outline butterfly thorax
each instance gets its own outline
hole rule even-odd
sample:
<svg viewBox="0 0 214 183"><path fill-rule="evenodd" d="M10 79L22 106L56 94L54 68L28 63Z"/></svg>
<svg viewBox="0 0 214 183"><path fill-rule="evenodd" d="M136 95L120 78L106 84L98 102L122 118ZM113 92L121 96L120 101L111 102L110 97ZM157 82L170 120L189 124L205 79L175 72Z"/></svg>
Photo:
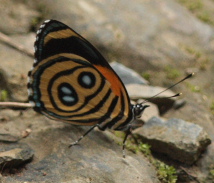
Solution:
<svg viewBox="0 0 214 183"><path fill-rule="evenodd" d="M132 125L132 124L136 119L140 118L145 109L145 108L149 107L149 105L137 104L135 105L131 105L131 113L133 114L129 115L133 117L129 118L129 121L127 121L122 124L117 128L115 129L114 127L114 130L121 131L125 131L129 129Z"/></svg>

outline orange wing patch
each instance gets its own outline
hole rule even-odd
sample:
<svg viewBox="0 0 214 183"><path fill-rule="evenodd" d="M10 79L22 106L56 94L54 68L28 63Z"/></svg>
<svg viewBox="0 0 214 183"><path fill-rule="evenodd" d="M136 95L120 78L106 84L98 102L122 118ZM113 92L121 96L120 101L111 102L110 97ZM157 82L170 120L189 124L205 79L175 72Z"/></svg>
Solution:
<svg viewBox="0 0 214 183"><path fill-rule="evenodd" d="M123 87L123 85L122 85L120 80L118 78L113 71L105 67L98 65L92 65L95 67L99 70L106 79L110 82L112 91L116 94L115 95L119 96L120 98L121 94L121 90Z"/></svg>

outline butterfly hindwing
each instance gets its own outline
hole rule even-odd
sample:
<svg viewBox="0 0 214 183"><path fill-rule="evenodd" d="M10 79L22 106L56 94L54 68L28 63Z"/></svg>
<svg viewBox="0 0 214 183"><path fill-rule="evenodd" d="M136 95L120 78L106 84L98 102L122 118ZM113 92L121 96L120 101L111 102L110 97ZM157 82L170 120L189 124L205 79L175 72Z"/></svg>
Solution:
<svg viewBox="0 0 214 183"><path fill-rule="evenodd" d="M51 20L45 22L40 28L37 34L35 45L35 59L33 68L29 73L29 81L28 85L29 91L29 99L34 105L36 110L51 118L60 120L74 124L81 125L93 125L99 123L104 130L107 127L116 129L130 122L132 115L129 99L125 88L122 82L103 57L90 43L81 36L66 25L55 20Z"/></svg>

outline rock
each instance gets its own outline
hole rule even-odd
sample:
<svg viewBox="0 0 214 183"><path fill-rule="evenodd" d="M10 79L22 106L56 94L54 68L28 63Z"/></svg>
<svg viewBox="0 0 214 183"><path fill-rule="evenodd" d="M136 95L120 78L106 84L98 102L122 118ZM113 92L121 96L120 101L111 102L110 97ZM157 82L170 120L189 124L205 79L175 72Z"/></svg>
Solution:
<svg viewBox="0 0 214 183"><path fill-rule="evenodd" d="M34 47L33 45L35 41L36 33L37 32L29 32L31 33L27 33L23 35L23 34L20 35L19 33L17 36L17 34L10 36L14 41L15 42L20 44L20 42L22 46L30 52L31 52L33 57L34 52ZM31 59L33 59L32 57Z"/></svg>
<svg viewBox="0 0 214 183"><path fill-rule="evenodd" d="M27 128L27 129L23 131L21 136L23 137L21 138L25 138L29 136L32 131L31 129Z"/></svg>
<svg viewBox="0 0 214 183"><path fill-rule="evenodd" d="M203 129L203 128L198 125L192 123L186 122L180 119L171 119L167 121L163 121L161 118L153 117L142 127L135 130L134 133L140 136L143 142L150 144L153 151L165 154L171 158L190 165L197 161L201 154L211 142L207 134Z"/></svg>
<svg viewBox="0 0 214 183"><path fill-rule="evenodd" d="M21 165L31 160L32 160L34 154L33 151L28 145L24 144L12 144L8 145L4 144L1 144L0 151L0 167L3 169L9 167L10 169L15 168L16 168Z"/></svg>
<svg viewBox="0 0 214 183"><path fill-rule="evenodd" d="M122 153L122 147L118 145L102 131L96 130L87 135L78 145L68 148L69 144L79 138L88 128L71 125L51 120L42 115L35 115L35 113L31 113L31 117L13 120L11 123L12 128L17 128L21 122L22 124L26 124L29 119L31 119L32 127L32 131L30 135L25 138L21 139L21 142L29 144L35 150L35 157L32 162L25 165L25 169L22 170L21 174L15 174L12 176L2 176L2 182L7 183L15 182L19 183L26 182L49 182L50 180L53 182L75 182L79 183L88 182L98 183L103 182L116 182L120 183L139 182L146 182L157 183L159 182L157 178L155 169L147 160L144 156L134 154L126 150L126 158L123 160Z"/></svg>
<svg viewBox="0 0 214 183"><path fill-rule="evenodd" d="M170 90L165 91L166 88L155 86L144 85L138 84L127 84L126 87L129 95L131 99L149 99L159 93L163 91L164 91L164 92L159 95L156 97L154 98L164 98L169 97L175 95L175 93ZM170 98L169 100L175 100L174 98Z"/></svg>
<svg viewBox="0 0 214 183"><path fill-rule="evenodd" d="M180 100L176 100L173 106L174 109L178 109L182 107L186 104L186 101L183 99L178 99Z"/></svg>
<svg viewBox="0 0 214 183"><path fill-rule="evenodd" d="M147 81L136 72L133 70L129 68L124 66L124 65L117 62L112 62L110 65L119 76L125 85L128 84L148 84L148 81Z"/></svg>
<svg viewBox="0 0 214 183"><path fill-rule="evenodd" d="M151 102L157 105L161 114L165 113L168 110L173 106L175 102L175 98L168 98L176 94L170 90L165 91L163 90L167 89L166 88L155 86L144 85L136 84L129 84L125 86L131 99L148 99L150 103ZM159 95L155 97L154 96L161 92L163 91L164 91L164 92ZM152 98L153 97L155 98Z"/></svg>
<svg viewBox="0 0 214 183"><path fill-rule="evenodd" d="M39 12L31 7L28 6L27 3L17 2L15 4L13 0L6 0L8 1L1 0L0 3L1 3L0 10L0 16L3 17L1 21L0 27L0 31L5 33L6 34L23 33L21 34L26 33L30 30L33 23L35 23L36 19L39 15Z"/></svg>
<svg viewBox="0 0 214 183"><path fill-rule="evenodd" d="M202 172L207 172L208 174L208 175L205 180L204 182L210 183L208 182L211 182L212 183L214 179L213 172L213 168L214 168L213 166L214 158L213 154L214 156L214 143L212 140L212 142L207 149L206 154L201 157L197 163L197 165L201 168ZM209 164L209 168L207 168L208 166Z"/></svg>
<svg viewBox="0 0 214 183"><path fill-rule="evenodd" d="M12 119L17 117L20 116L20 111L19 110L5 109L0 109L1 110L0 115L0 121L2 122L6 122L12 120Z"/></svg>
<svg viewBox="0 0 214 183"><path fill-rule="evenodd" d="M3 88L1 86L0 88L4 89L9 92L9 97L14 100L17 101L26 101L27 99L27 92L26 88L27 82L27 75L28 69L29 71L32 66L33 58L30 58L22 53L19 52L12 48L0 43L0 48L1 62L0 67L6 75L8 86ZM32 43L32 48L33 46L33 41ZM27 41L28 37L26 37ZM23 92L25 92L24 96Z"/></svg>
<svg viewBox="0 0 214 183"><path fill-rule="evenodd" d="M19 141L20 138L16 136L14 136L10 134L0 134L0 142L9 143L13 143Z"/></svg>
<svg viewBox="0 0 214 183"><path fill-rule="evenodd" d="M53 0L45 0L36 5L47 7L49 8L48 16L60 20L62 20L84 36L99 48L105 54L114 59L115 58L130 67L140 72L147 70L148 68L163 67L168 64L174 64L175 62L179 65L188 62L195 64L194 59L192 59L192 55L185 50L186 47L191 48L198 48L198 50L204 50L206 49L212 51L213 32L213 28L199 20L190 12L186 8L181 6L177 1L163 0L144 1L140 0L130 1L126 0L117 2L113 1L103 0L98 3L96 0L86 1L87 0L77 1L63 0L58 2Z"/></svg>

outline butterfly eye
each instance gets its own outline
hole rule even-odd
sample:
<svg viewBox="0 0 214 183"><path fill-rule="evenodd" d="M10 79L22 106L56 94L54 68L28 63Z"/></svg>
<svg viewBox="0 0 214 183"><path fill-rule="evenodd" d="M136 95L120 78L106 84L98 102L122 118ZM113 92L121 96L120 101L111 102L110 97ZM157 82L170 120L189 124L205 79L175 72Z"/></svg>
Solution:
<svg viewBox="0 0 214 183"><path fill-rule="evenodd" d="M94 87L95 85L96 79L93 73L89 72L81 72L78 78L78 83L83 87L89 89Z"/></svg>
<svg viewBox="0 0 214 183"><path fill-rule="evenodd" d="M78 99L78 96L76 92L72 86L68 83L63 83L59 85L58 88L58 97L63 104L67 106L71 106L77 103Z"/></svg>
<svg viewBox="0 0 214 183"><path fill-rule="evenodd" d="M140 118L142 114L145 109L146 108L150 106L148 105L137 104L133 106L133 113L135 114L135 118Z"/></svg>

